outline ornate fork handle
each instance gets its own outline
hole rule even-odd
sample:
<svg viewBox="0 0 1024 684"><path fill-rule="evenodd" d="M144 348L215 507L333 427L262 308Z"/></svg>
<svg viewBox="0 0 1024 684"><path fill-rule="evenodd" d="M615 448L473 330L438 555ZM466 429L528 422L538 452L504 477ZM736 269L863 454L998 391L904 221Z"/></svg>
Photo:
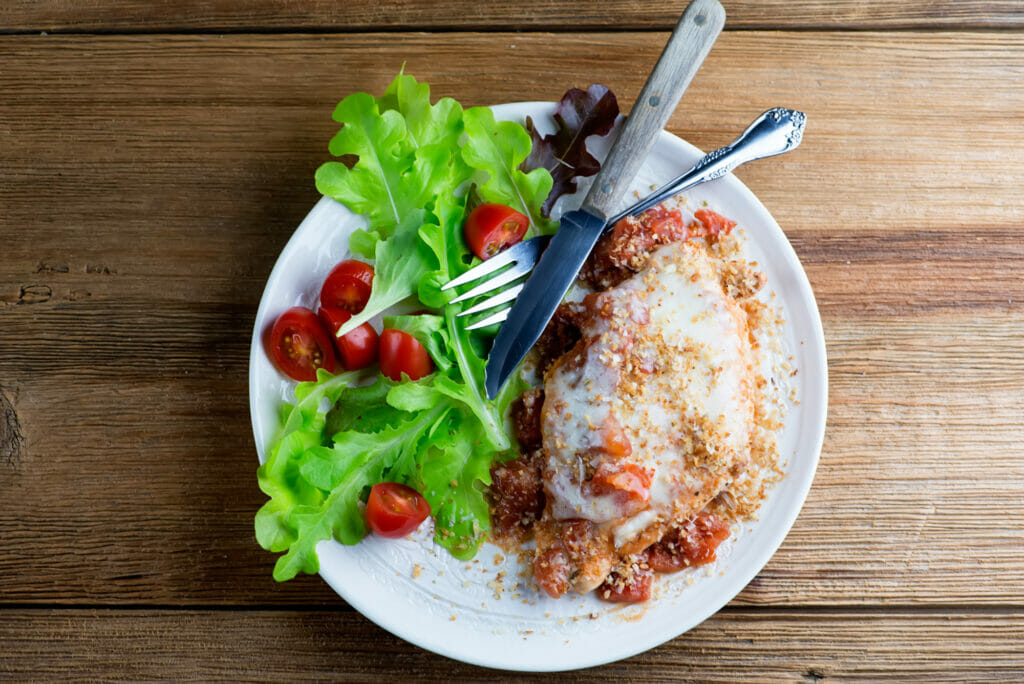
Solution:
<svg viewBox="0 0 1024 684"><path fill-rule="evenodd" d="M788 152L798 146L801 140L806 121L806 115L799 111L778 107L764 112L732 143L707 154L685 173L656 190L650 195L609 220L608 227L612 226L624 217L635 215L659 203L696 185L719 178L743 163Z"/></svg>

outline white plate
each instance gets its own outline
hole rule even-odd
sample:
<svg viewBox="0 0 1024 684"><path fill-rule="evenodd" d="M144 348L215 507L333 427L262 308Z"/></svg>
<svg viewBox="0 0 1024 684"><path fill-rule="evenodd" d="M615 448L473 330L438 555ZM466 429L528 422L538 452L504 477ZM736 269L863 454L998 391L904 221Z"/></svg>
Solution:
<svg viewBox="0 0 1024 684"><path fill-rule="evenodd" d="M824 433L827 395L827 369L822 327L811 288L799 261L780 227L756 197L733 175L687 192L691 207L707 200L710 207L737 221L750 237L750 252L763 268L787 319L784 343L800 371L793 380L800 403L790 410L780 442L787 475L771 493L756 523L745 525L737 539L724 545L711 572L701 568L661 578L655 599L641 606L612 606L589 596L553 600L533 590L514 559L497 560L498 549L485 544L473 562L459 562L433 543L426 528L413 539L394 541L369 537L353 548L329 540L318 545L322 577L351 605L380 626L418 646L461 661L496 668L526 671L559 671L593 666L635 655L682 634L715 613L745 587L777 550L800 511L814 476ZM335 201L323 197L302 222L282 252L270 276L257 313L250 359L250 406L256 445L261 462L277 428L279 404L291 396L293 384L282 377L269 361L260 334L286 308L300 304L314 308L321 283L332 266L347 256L348 235L364 222ZM702 155L699 149L663 131L633 187L642 193L684 171ZM551 128L554 103L514 103L494 107L496 118L521 122L530 114L541 129ZM576 194L562 198L556 210L579 203L590 183L584 182ZM590 150L601 159L606 154L609 139L590 140ZM272 559L268 554L266 572L271 572Z"/></svg>

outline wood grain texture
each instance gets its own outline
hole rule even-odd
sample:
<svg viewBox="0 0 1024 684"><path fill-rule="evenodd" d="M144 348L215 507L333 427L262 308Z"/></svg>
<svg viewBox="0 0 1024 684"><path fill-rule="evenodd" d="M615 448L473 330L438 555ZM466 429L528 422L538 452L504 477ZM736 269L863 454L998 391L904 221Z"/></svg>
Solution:
<svg viewBox="0 0 1024 684"><path fill-rule="evenodd" d="M571 84L608 83L628 107L664 40L638 34L562 37L519 34L217 37L8 37L0 39L0 151L4 176L0 185L0 388L4 444L0 459L0 602L52 604L339 604L316 577L275 586L269 577L272 560L253 540L251 518L263 499L255 484L246 384L249 333L258 299L272 262L316 197L311 173L325 158L333 102L355 89L381 90L399 65L464 103L553 98ZM777 555L735 602L754 605L1024 604L1024 468L1020 459L1024 402L1024 282L1020 188L1024 183L1024 142L1008 122L1024 117L1024 101L1016 87L1024 74L1024 38L1014 34L725 34L694 82L669 128L708 149L732 138L758 112L781 103L809 112L810 125L800 152L746 166L739 172L786 228L808 270L824 319L830 362L829 425L817 480L797 525ZM599 49L607 60L558 58ZM522 63L522 75L509 77L509 62ZM971 102L970 131L963 115L963 102Z"/></svg>
<svg viewBox="0 0 1024 684"><path fill-rule="evenodd" d="M289 231L317 196L309 178L327 156L326 142L337 128L329 116L337 99L354 90L381 91L400 66L432 84L435 96L453 96L468 105L557 98L571 85L605 82L629 109L667 35L626 34L551 37L543 34L214 37L9 37L0 40L5 98L0 99L5 169L3 221L10 227L58 220L74 227L117 219L119 228L133 234L113 252L83 231L64 231L56 244L111 258L123 253L144 260L157 242L173 256L198 253L197 234L222 246L247 243L267 222ZM760 110L783 104L809 113L803 146L794 154L750 164L737 170L788 231L810 231L839 240L853 229L914 241L918 231L962 232L976 226L1009 237L1020 227L1024 211L1018 199L1024 143L1009 123L1024 118L1024 100L1015 86L1024 76L1024 37L1014 34L747 33L722 35L668 127L705 150L730 142ZM42 255L53 245L42 234L37 241L15 241L10 249ZM40 186L61 200L59 212L38 216ZM262 200L239 203L239 192ZM563 54L584 55L573 62L560 59ZM521 68L510 78L507 63ZM595 50L608 59L589 60ZM942 237L930 232L932 246Z"/></svg>
<svg viewBox="0 0 1024 684"><path fill-rule="evenodd" d="M533 681L538 680L675 682L679 681L734 682L850 680L887 680L941 682L982 681L1017 681L1024 668L1024 647L1018 636L1024 631L1024 617L1019 613L998 615L956 612L875 614L870 612L723 611L690 632L640 656L609 665L556 676L502 673L441 658L405 643L353 612L80 610L64 611L15 609L4 611L0 635L5 648L0 660L0 676L50 681L79 680L84 672L106 681L156 680L293 682L331 680L353 681L409 679L420 681Z"/></svg>
<svg viewBox="0 0 1024 684"><path fill-rule="evenodd" d="M189 0L183 3L172 0L76 0L8 0L0 10L0 31L211 31L322 30L352 32L385 29L412 30L501 30L672 29L687 2L653 3L636 0L530 0L515 3L492 0L400 0L396 2L305 0ZM844 0L726 0L729 29L829 28L868 29L1019 27L1024 21L1024 7L1016 0L905 0L900 2Z"/></svg>
<svg viewBox="0 0 1024 684"><path fill-rule="evenodd" d="M465 104L555 98L569 85L608 83L628 108L664 41L664 33L552 36L542 34L290 36L0 37L0 245L0 438L0 604L340 605L317 577L274 586L271 557L256 547L250 521L260 502L245 398L248 339L258 297L277 253L316 198L312 175L336 126L328 119L335 100L354 90L380 91L400 65ZM767 606L1024 605L1024 467L1020 458L1024 388L1022 204L1024 144L1009 122L1023 117L1024 36L1005 34L748 33L724 34L668 127L707 150L729 140L760 110L783 104L809 112L809 130L798 153L745 166L739 173L786 228L808 271L824 318L830 357L830 416L821 467L808 503L785 545L736 603ZM136 617L97 623L125 631ZM811 621L794 643L821 625Z"/></svg>
<svg viewBox="0 0 1024 684"><path fill-rule="evenodd" d="M18 448L0 464L0 600L11 602L214 604L336 602L316 577L275 586L269 576L272 558L255 547L250 521L262 498L255 486L245 382L249 329L263 283L276 255L316 196L311 179L335 126L328 118L333 100L356 89L380 90L402 58L441 94L474 103L557 97L567 85L606 81L628 105L661 46L644 35L573 37L573 50L600 43L615 66L576 66L574 79L552 57L565 48L540 35L471 36L248 37L2 38L0 141L5 173L0 189L0 316L0 382L17 416ZM763 605L1024 604L1024 470L1019 459L1024 388L1022 217L1019 201L1024 143L1004 125L1024 108L1012 84L1024 73L1024 38L1008 35L749 34L724 35L669 126L707 149L733 136L755 112L780 102L809 111L810 127L799 153L746 166L740 173L787 228L810 274L825 321L830 357L830 423L819 475L806 508L782 550L737 602ZM968 149L954 102L973 101L975 138ZM500 65L522 54L529 78L509 79ZM455 66L474 64L469 80Z"/></svg>
<svg viewBox="0 0 1024 684"><path fill-rule="evenodd" d="M144 33L138 36L0 36L0 679L258 681L405 679L483 681L499 673L447 661L396 639L352 611L315 576L276 585L269 575L274 559L254 543L251 518L260 504L246 394L248 339L258 299L274 259L317 196L311 179L337 126L329 118L335 101L353 90L380 91L400 66L465 104L557 98L568 86L605 82L629 109L684 4L535 0L517 3L320 1L13 0L0 4L0 32ZM829 347L830 423L818 475L798 522L773 560L730 606L691 632L639 657L563 677L574 681L792 681L849 680L1020 681L1024 678L1024 341L1023 143L1017 123L1024 120L1024 5L1016 0L836 0L727 0L728 29L802 29L790 32L729 30L718 42L668 127L706 150L730 141L760 110L783 104L809 113L809 128L798 153L745 166L738 172L787 230L815 288ZM900 28L960 31L903 33Z"/></svg>

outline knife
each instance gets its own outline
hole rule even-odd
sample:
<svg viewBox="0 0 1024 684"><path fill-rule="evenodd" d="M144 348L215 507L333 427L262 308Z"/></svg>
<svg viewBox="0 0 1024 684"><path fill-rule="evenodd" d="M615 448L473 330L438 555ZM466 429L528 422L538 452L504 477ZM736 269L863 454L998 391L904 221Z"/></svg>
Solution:
<svg viewBox="0 0 1024 684"><path fill-rule="evenodd" d="M718 0L694 0L685 10L635 103L631 112L580 208L563 215L557 232L518 296L496 337L488 358L485 371L485 388L489 398L494 399L505 382L540 336L601 234L653 145L724 26L725 12Z"/></svg>

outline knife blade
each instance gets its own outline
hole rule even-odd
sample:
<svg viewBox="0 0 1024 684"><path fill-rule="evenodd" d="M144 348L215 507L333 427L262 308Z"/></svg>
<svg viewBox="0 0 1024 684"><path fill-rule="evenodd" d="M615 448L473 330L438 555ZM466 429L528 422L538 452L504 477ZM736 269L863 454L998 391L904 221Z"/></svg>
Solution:
<svg viewBox="0 0 1024 684"><path fill-rule="evenodd" d="M725 12L718 0L693 0L683 13L633 107L580 209L563 215L557 232L515 301L492 346L485 369L485 387L488 397L493 399L539 337L603 231L654 143L724 26Z"/></svg>
<svg viewBox="0 0 1024 684"><path fill-rule="evenodd" d="M558 231L551 244L541 257L517 298L508 318L500 329L490 352L485 370L485 387L489 398L494 399L503 384L539 337L603 231L607 220L582 210L576 210L563 214ZM508 328L511 334L502 334Z"/></svg>

